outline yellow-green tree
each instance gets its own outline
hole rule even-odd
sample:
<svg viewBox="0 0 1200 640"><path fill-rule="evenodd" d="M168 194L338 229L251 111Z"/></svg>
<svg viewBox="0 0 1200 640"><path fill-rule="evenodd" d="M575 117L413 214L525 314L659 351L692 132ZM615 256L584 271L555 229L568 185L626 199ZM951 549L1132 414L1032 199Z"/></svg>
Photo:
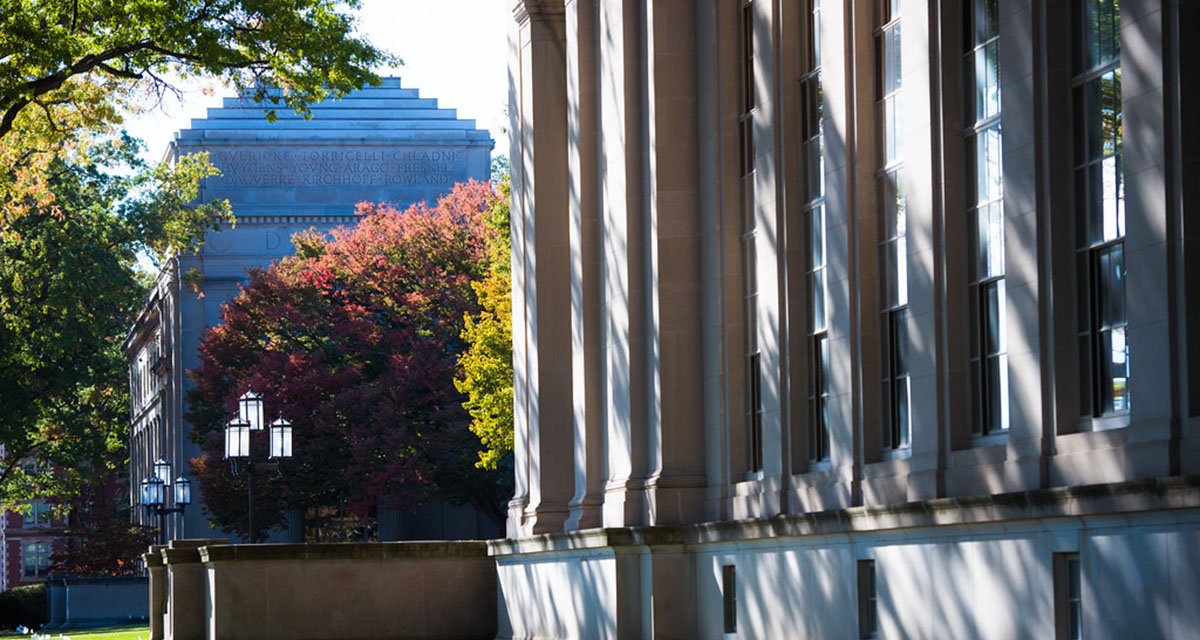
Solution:
<svg viewBox="0 0 1200 640"><path fill-rule="evenodd" d="M510 212L509 208L510 186L507 176L495 184L495 194L489 203L487 223L489 231L488 272L484 280L473 285L482 311L467 318L463 336L470 346L459 359L463 375L456 382L457 389L469 397L464 404L472 418L471 429L479 438L484 448L476 465L482 468L496 469L513 450L513 379L512 346L511 253L509 234Z"/></svg>
<svg viewBox="0 0 1200 640"><path fill-rule="evenodd" d="M306 113L309 104L380 80L371 68L397 60L354 35L354 20L346 10L359 6L357 0L49 0L0 0L0 236L6 235L16 219L36 209L62 214L49 180L54 162L74 162L78 152L96 139L116 134L121 112L149 108L175 90L169 78L199 76L218 78L263 104L271 119L278 106Z"/></svg>

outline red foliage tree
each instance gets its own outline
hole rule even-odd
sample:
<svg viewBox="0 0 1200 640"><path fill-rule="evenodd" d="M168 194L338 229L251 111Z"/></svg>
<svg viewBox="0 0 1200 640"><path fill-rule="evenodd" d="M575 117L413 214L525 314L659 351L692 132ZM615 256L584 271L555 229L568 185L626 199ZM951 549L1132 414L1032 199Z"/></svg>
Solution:
<svg viewBox="0 0 1200 640"><path fill-rule="evenodd" d="M61 544L57 546L50 570L52 574L82 577L134 575L141 572L140 557L156 539L157 531L153 527L131 524L126 497L126 485L115 470L107 468L93 475L89 482L84 483L70 502L69 527Z"/></svg>
<svg viewBox="0 0 1200 640"><path fill-rule="evenodd" d="M323 236L311 231L293 237L298 252L264 270L254 270L238 296L223 307L222 324L209 330L200 342L201 367L191 372L195 385L189 396L193 434L206 453L191 463L212 521L226 530L247 530L245 472L235 475L223 459L223 428L236 407L236 400L248 387L265 396L267 417L284 416L294 423L294 456L276 472L255 472L255 535L282 522L282 509L327 506L344 501L352 512L365 515L376 506L411 507L425 495L474 504L499 524L504 520L497 476L472 467L479 441L468 431L469 417L453 384L465 315L478 309L471 283L484 277L487 232L483 217L492 191L488 183L459 184L433 208L423 203L400 212L386 205L360 205L358 226ZM266 437L254 440L254 459L265 458Z"/></svg>

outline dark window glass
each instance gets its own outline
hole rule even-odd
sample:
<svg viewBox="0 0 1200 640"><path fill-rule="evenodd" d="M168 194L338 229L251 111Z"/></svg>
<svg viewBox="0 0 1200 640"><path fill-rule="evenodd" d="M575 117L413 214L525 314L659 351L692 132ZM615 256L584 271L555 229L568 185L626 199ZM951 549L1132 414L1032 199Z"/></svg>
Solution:
<svg viewBox="0 0 1200 640"><path fill-rule="evenodd" d="M864 639L876 638L878 633L877 592L875 569L875 562L871 560L859 560L858 565L858 597L859 619L859 637Z"/></svg>
<svg viewBox="0 0 1200 640"><path fill-rule="evenodd" d="M736 581L736 570L734 565L723 565L722 570L723 619L724 633L736 633L737 629Z"/></svg>

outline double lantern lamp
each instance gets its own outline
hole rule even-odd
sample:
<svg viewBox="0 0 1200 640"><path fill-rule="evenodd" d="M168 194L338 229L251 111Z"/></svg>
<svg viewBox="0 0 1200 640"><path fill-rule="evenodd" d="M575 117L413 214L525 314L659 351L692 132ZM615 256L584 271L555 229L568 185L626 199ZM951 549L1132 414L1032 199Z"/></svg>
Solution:
<svg viewBox="0 0 1200 640"><path fill-rule="evenodd" d="M249 458L251 433L262 430L266 427L263 415L263 402L261 396L250 389L238 399L238 416L227 424L225 432L225 455L227 459ZM269 425L270 437L269 457L273 459L292 458L292 425L287 419L280 417Z"/></svg>
<svg viewBox="0 0 1200 640"><path fill-rule="evenodd" d="M253 433L267 428L263 416L263 397L253 391L249 390L239 398L237 416L227 424L225 431L225 458L231 460L233 473L238 473L238 461L242 459L246 460L248 507L248 515L250 542L256 542L257 537L254 525L254 508L253 504L254 488L254 462L251 456L251 437ZM293 436L291 423L281 416L269 425L270 437L269 455L271 462L264 466L277 469L280 461L293 456Z"/></svg>
<svg viewBox="0 0 1200 640"><path fill-rule="evenodd" d="M161 458L153 464L153 473L141 482L141 506L162 509L165 505L167 488L174 486L174 502L176 506L181 508L189 505L191 501L190 480L185 476L181 475L172 482L171 477L171 466L169 462Z"/></svg>
<svg viewBox="0 0 1200 640"><path fill-rule="evenodd" d="M184 474L171 481L171 463L161 458L152 464L152 473L141 481L140 488L140 502L143 507L158 516L159 522L160 540L165 541L165 532L162 521L164 515L170 513L183 513L191 502L191 482ZM174 506L167 506L168 489L173 487Z"/></svg>

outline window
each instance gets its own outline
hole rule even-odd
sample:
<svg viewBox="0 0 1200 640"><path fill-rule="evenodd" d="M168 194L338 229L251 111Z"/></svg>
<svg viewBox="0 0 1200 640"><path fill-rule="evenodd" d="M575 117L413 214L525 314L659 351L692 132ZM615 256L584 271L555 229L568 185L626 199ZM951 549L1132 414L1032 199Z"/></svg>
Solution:
<svg viewBox="0 0 1200 640"><path fill-rule="evenodd" d="M971 393L974 415L973 426L975 435L986 435L1005 431L1009 428L1008 375L1005 318L1006 310L1001 111L999 49L998 0L971 0L964 12L964 76L967 86L963 93L967 167L968 223L972 240L969 244Z"/></svg>
<svg viewBox="0 0 1200 640"><path fill-rule="evenodd" d="M1098 417L1127 412L1131 406L1128 391L1130 350L1127 338L1124 249L1125 223L1122 140L1120 0L1075 0L1072 5L1073 51L1072 104L1074 123L1074 178L1077 243L1076 259L1079 297L1080 414Z"/></svg>
<svg viewBox="0 0 1200 640"><path fill-rule="evenodd" d="M20 462L20 467L25 474L32 475L41 473L46 467L38 460L34 458L23 458Z"/></svg>
<svg viewBox="0 0 1200 640"><path fill-rule="evenodd" d="M50 562L50 543L46 541L29 541L22 544L22 564L23 570L22 574L24 578L34 578L46 575Z"/></svg>
<svg viewBox="0 0 1200 640"><path fill-rule="evenodd" d="M30 503L30 511L24 517L24 527L42 527L50 525L51 517L52 505L39 502Z"/></svg>
<svg viewBox="0 0 1200 640"><path fill-rule="evenodd" d="M807 281L809 297L808 347L809 371L809 459L815 463L829 459L829 427L828 414L830 365L827 329L827 311L824 182L824 149L823 94L821 80L819 24L821 12L821 0L809 0L809 10L803 32L806 40L805 73L801 80L802 134L807 174L806 234L808 250Z"/></svg>
<svg viewBox="0 0 1200 640"><path fill-rule="evenodd" d="M724 565L722 569L723 624L724 633L729 634L736 633L737 629L736 581L736 570L734 565Z"/></svg>
<svg viewBox="0 0 1200 640"><path fill-rule="evenodd" d="M906 228L907 224L902 165L901 120L901 31L898 0L880 0L880 26L876 32L876 77L878 125L880 133L878 181L879 213L881 225L880 260L880 281L883 285L881 317L883 341L882 394L885 400L884 448L892 449L907 447L910 439L910 390L907 325L908 283Z"/></svg>
<svg viewBox="0 0 1200 640"><path fill-rule="evenodd" d="M741 241L743 257L745 334L745 351L744 358L746 389L746 411L745 420L749 447L748 464L750 473L761 471L763 466L762 434L761 373L757 336L758 320L758 297L755 244L757 235L756 214L754 133L755 93L753 26L753 2L744 2L742 6L741 59L742 78L739 119L740 172L742 196L742 230Z"/></svg>
<svg viewBox="0 0 1200 640"><path fill-rule="evenodd" d="M877 597L875 567L875 560L859 560L858 565L858 609L859 637L865 639L877 637L878 632Z"/></svg>
<svg viewBox="0 0 1200 640"><path fill-rule="evenodd" d="M1061 640L1079 640L1083 639L1082 622L1082 577L1079 553L1061 553L1054 556L1056 639Z"/></svg>

